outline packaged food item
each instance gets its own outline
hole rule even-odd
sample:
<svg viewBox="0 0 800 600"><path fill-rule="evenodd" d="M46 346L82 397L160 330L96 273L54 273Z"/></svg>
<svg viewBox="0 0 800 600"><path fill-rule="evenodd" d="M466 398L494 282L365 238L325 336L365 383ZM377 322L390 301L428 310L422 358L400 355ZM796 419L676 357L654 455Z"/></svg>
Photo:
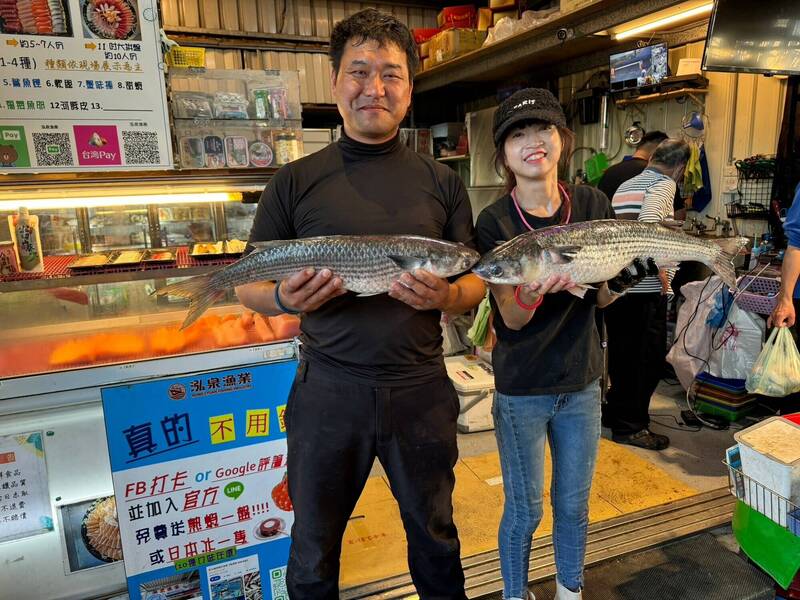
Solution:
<svg viewBox="0 0 800 600"><path fill-rule="evenodd" d="M147 250L142 258L142 262L149 263L170 262L175 260L175 254L172 250L166 249L150 249L152 250Z"/></svg>
<svg viewBox="0 0 800 600"><path fill-rule="evenodd" d="M40 237L38 216L30 214L27 207L20 207L17 215L9 215L8 220L16 255L18 268L22 272L42 272L44 268L41 241Z"/></svg>
<svg viewBox="0 0 800 600"><path fill-rule="evenodd" d="M248 102L246 98L243 94L231 92L216 92L214 96L213 106L215 119L248 119Z"/></svg>
<svg viewBox="0 0 800 600"><path fill-rule="evenodd" d="M275 165L284 165L300 157L300 144L294 131L284 131L276 135L274 139Z"/></svg>
<svg viewBox="0 0 800 600"><path fill-rule="evenodd" d="M204 138L205 166L209 168L221 168L225 167L225 151L223 141L221 137L214 135L209 135Z"/></svg>
<svg viewBox="0 0 800 600"><path fill-rule="evenodd" d="M205 118L210 119L214 117L212 109L212 98L207 94L196 92L174 92L172 96L175 116L179 118Z"/></svg>
<svg viewBox="0 0 800 600"><path fill-rule="evenodd" d="M124 250L126 251L121 251L112 258L111 262L115 265L122 265L135 264L141 261L143 253L138 250Z"/></svg>
<svg viewBox="0 0 800 600"><path fill-rule="evenodd" d="M13 242L9 241L10 242L0 242L0 277L10 275L19 272L19 269Z"/></svg>
<svg viewBox="0 0 800 600"><path fill-rule="evenodd" d="M246 246L246 242L241 240L235 239L225 241L225 252L228 254L240 254L244 252Z"/></svg>
<svg viewBox="0 0 800 600"><path fill-rule="evenodd" d="M289 118L289 113L288 94L286 88L261 88L252 90L251 94L253 98L255 117L259 119L285 119Z"/></svg>
<svg viewBox="0 0 800 600"><path fill-rule="evenodd" d="M247 140L242 136L229 136L225 138L225 154L228 167L246 167L249 165L248 144Z"/></svg>
<svg viewBox="0 0 800 600"><path fill-rule="evenodd" d="M223 254L223 241L207 243L195 243L192 249L191 256L196 257L208 257Z"/></svg>
<svg viewBox="0 0 800 600"><path fill-rule="evenodd" d="M181 166L185 168L201 168L205 167L204 143L202 139L198 137L182 137L180 142Z"/></svg>
<svg viewBox="0 0 800 600"><path fill-rule="evenodd" d="M269 145L264 142L257 141L250 144L249 151L251 164L256 167L265 167L270 166L273 162L274 157L273 152Z"/></svg>
<svg viewBox="0 0 800 600"><path fill-rule="evenodd" d="M97 254L92 254L80 257L70 264L68 268L73 269L94 268L104 266L109 262L109 257L107 254L99 253Z"/></svg>

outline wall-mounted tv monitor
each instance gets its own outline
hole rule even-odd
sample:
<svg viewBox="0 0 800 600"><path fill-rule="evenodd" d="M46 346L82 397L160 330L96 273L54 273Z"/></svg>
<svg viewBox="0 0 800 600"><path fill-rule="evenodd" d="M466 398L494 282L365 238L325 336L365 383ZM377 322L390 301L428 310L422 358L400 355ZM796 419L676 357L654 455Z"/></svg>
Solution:
<svg viewBox="0 0 800 600"><path fill-rule="evenodd" d="M702 68L711 71L780 74L800 74L800 0L760 0L756 3L751 0L717 0L710 20L704 54Z"/></svg>
<svg viewBox="0 0 800 600"><path fill-rule="evenodd" d="M666 43L653 44L625 52L610 55L610 82L612 91L618 91L655 85L668 75L668 56Z"/></svg>

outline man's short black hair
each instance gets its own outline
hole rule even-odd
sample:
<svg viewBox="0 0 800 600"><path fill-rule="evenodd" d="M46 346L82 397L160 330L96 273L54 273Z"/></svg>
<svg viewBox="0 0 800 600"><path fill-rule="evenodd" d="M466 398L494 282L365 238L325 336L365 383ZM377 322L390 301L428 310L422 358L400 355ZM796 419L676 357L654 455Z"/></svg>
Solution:
<svg viewBox="0 0 800 600"><path fill-rule="evenodd" d="M650 131L645 134L637 147L642 147L646 145L656 145L660 144L663 140L668 139L668 135L661 131Z"/></svg>
<svg viewBox="0 0 800 600"><path fill-rule="evenodd" d="M345 46L351 39L355 45L359 45L369 40L374 40L384 47L389 43L393 43L406 53L410 80L412 81L419 64L419 58L417 46L407 26L390 14L370 8L358 12L339 22L335 25L331 34L329 56L335 71L338 75Z"/></svg>

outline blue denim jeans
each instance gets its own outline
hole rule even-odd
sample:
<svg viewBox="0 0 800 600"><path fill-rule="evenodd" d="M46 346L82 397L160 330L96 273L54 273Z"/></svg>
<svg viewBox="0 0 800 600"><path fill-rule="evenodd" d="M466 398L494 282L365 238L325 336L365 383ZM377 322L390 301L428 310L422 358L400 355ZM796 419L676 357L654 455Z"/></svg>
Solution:
<svg viewBox="0 0 800 600"><path fill-rule="evenodd" d="M553 465L551 489L551 500L554 516L553 541L558 578L562 585L574 591L582 587L588 516L589 495L601 429L600 392L599 380L583 389L572 393L528 396L512 396L496 393L493 408L495 427L504 485L505 501L499 532L499 551L505 598L526 598L532 537L542 518L545 440L549 440Z"/></svg>

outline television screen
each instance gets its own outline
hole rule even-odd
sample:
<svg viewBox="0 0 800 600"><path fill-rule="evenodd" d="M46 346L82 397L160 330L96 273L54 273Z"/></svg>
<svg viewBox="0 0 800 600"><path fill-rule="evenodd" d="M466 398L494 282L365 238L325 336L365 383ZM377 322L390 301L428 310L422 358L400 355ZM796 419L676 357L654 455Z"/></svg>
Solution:
<svg viewBox="0 0 800 600"><path fill-rule="evenodd" d="M610 55L610 78L612 91L635 88L657 84L668 75L667 45L662 43Z"/></svg>
<svg viewBox="0 0 800 600"><path fill-rule="evenodd" d="M756 6L751 0L717 0L709 25L702 66L704 70L717 71L780 74L800 74L800 0L759 0Z"/></svg>

